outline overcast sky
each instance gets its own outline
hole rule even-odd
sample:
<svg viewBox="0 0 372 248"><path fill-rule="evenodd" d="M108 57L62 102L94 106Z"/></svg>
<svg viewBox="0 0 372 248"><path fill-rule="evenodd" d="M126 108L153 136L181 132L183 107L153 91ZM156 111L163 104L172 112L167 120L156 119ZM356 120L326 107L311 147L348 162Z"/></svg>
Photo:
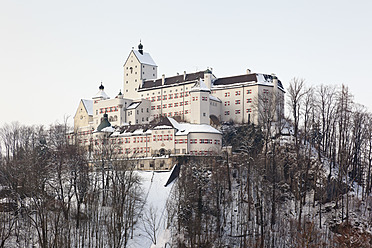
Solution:
<svg viewBox="0 0 372 248"><path fill-rule="evenodd" d="M309 85L326 84L348 85L356 101L372 109L372 13L372 1L302 1L298 0L288 1L193 1L157 0L145 1L100 1L0 0L0 60L1 110L0 125L16 121L26 124L49 124L63 121L65 116L74 117L80 98L89 99L96 94L101 80L109 97L114 97L123 86L123 65L132 47L136 47L141 39L145 51L150 53L158 66L158 75L172 76L183 71L192 72L212 67L214 75L221 77L242 74L249 68L252 72L275 73L287 88L290 80L295 77L305 78Z"/></svg>

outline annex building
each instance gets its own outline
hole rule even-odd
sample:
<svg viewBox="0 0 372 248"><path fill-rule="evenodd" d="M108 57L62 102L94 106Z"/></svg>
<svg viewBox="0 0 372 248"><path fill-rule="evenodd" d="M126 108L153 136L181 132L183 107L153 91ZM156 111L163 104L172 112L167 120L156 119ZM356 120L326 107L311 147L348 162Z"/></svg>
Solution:
<svg viewBox="0 0 372 248"><path fill-rule="evenodd" d="M116 144L116 153L126 157L141 158L165 154L172 155L211 155L221 153L222 133L212 126L225 122L232 121L236 123L258 123L260 118L258 113L267 109L258 106L258 99L263 99L267 102L273 98L284 99L284 90L280 81L273 75L253 73L248 69L245 74L220 78L216 77L210 69L191 73L178 74L171 77L162 76L158 78L158 67L149 53L143 51L143 44L139 43L138 50L132 49L123 66L124 76L123 90L111 99L105 92L102 83L97 94L90 99L81 99L74 118L74 130L76 135L70 135L80 144L91 148L92 151L103 142L103 135L110 138L112 144ZM285 109L281 100L274 108Z"/></svg>

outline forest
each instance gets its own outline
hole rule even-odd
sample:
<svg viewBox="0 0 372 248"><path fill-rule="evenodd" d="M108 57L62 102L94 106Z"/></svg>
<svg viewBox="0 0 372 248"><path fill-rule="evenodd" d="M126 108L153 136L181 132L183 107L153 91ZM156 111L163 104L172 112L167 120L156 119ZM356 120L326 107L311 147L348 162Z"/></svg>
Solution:
<svg viewBox="0 0 372 248"><path fill-rule="evenodd" d="M304 79L294 78L288 84L286 98L261 96L254 100L258 109L260 124L236 124L232 122L224 123L217 127L223 132L223 147L232 147L216 157L182 157L177 161L181 169L167 200L164 230L171 234L165 247L363 247L372 247L372 113L356 102L346 86L308 86ZM131 241L140 225L153 247L158 247L161 229L158 223L159 218L152 209L144 209L146 195L141 188L141 177L132 168L133 160L117 159L114 145L102 143L100 156L88 154L81 146L68 144L65 134L72 129L66 124L55 124L48 126L27 126L17 123L9 123L0 128L1 151L0 164L0 247L136 247ZM282 112L282 105L286 105L286 113Z"/></svg>

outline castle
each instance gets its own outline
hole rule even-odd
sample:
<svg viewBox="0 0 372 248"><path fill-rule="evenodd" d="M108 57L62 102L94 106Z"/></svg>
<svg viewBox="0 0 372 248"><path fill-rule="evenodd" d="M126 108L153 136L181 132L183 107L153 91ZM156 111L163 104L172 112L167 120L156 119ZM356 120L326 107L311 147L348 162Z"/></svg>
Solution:
<svg viewBox="0 0 372 248"><path fill-rule="evenodd" d="M198 72L178 74L174 76L157 78L157 66L149 53L143 51L143 44L139 43L138 50L132 49L124 64L124 81L123 90L114 98L110 98L105 92L102 83L97 94L90 100L81 99L74 120L74 129L80 144L98 146L102 140L102 134L109 135L111 142L117 144L116 153L131 157L146 157L165 154L172 155L209 155L221 153L222 133L210 125L231 121L238 123L256 123L260 121L259 112L267 109L258 107L258 99L261 98L267 101L274 97L284 99L284 89L280 81L273 75L254 73L247 69L246 74L228 77L216 78L210 69ZM285 109L281 101L275 108L280 110Z"/></svg>

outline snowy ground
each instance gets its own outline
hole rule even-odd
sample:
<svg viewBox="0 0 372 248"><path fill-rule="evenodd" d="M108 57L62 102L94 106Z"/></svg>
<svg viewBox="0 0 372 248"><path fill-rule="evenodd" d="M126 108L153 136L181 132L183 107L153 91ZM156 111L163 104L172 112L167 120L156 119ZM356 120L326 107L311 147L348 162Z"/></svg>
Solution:
<svg viewBox="0 0 372 248"><path fill-rule="evenodd" d="M135 173L138 173L142 179L141 181L142 185L141 186L144 192L145 198L145 203L142 208L139 220L136 222L133 239L129 239L128 246L130 248L135 248L142 247L140 248L155 247L165 247L165 243L170 239L170 235L166 228L166 222L167 218L166 213L166 204L174 184L173 182L165 188L165 185L168 179L171 174L171 171L139 171ZM149 236L144 229L144 223L143 218L149 213L151 207L154 211L156 219L155 224L156 222L157 245L154 245Z"/></svg>

